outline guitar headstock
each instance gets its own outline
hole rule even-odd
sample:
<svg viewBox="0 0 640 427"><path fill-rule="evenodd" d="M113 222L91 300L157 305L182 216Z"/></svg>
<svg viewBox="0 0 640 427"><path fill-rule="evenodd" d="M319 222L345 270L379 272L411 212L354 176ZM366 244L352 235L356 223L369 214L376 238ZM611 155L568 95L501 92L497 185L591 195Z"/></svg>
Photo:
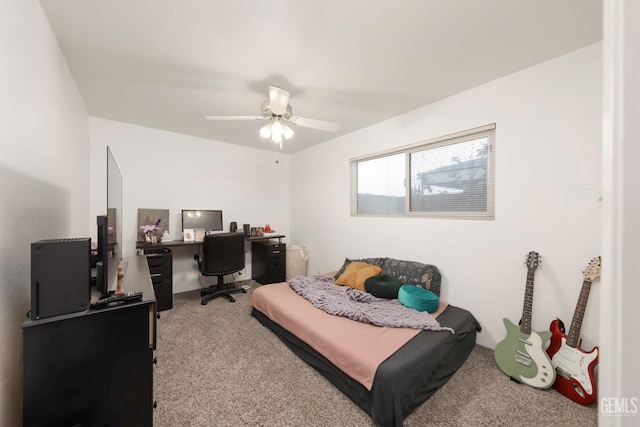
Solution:
<svg viewBox="0 0 640 427"><path fill-rule="evenodd" d="M601 258L600 256L594 257L583 271L584 280L592 282L600 276L601 266Z"/></svg>
<svg viewBox="0 0 640 427"><path fill-rule="evenodd" d="M542 262L540 255L536 252L535 251L531 251L527 256L525 263L529 272L534 272L537 268Z"/></svg>

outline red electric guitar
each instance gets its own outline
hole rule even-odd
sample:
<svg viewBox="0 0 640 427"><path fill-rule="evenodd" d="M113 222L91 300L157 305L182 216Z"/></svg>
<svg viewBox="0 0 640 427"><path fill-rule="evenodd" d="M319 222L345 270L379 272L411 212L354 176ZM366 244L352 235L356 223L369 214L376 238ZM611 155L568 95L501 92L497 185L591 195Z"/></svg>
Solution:
<svg viewBox="0 0 640 427"><path fill-rule="evenodd" d="M592 259L587 267L583 272L584 280L568 335L564 335L564 326L560 318L551 322L550 329L552 333L551 342L547 352L557 373L555 382L553 386L556 390L575 402L585 405L593 403L596 398L596 385L594 377L594 370L598 361L599 351L598 347L594 347L589 353L579 347L580 333L582 323L592 282L600 276L601 258L597 257Z"/></svg>

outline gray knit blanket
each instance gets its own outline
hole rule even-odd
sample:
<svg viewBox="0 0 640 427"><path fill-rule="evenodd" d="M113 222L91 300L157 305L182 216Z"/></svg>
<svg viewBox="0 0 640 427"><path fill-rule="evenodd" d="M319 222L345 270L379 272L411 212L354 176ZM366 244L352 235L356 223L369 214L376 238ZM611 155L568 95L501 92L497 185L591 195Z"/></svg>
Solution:
<svg viewBox="0 0 640 427"><path fill-rule="evenodd" d="M289 281L289 285L295 292L303 297L316 307L330 314L345 317L354 320L379 326L390 327L400 327L436 331L447 331L454 332L452 328L442 327L436 319L428 313L403 306L397 299L391 300L378 298L368 293L345 286L334 285L334 278L319 276L306 277L302 276L297 276Z"/></svg>

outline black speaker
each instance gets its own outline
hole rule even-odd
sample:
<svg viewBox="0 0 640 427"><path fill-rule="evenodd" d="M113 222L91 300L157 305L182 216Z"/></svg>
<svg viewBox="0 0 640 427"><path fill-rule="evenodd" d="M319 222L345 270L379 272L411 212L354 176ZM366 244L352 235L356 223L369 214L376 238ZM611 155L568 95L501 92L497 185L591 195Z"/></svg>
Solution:
<svg viewBox="0 0 640 427"><path fill-rule="evenodd" d="M236 232L237 230L237 223L235 221L230 223L230 232Z"/></svg>
<svg viewBox="0 0 640 427"><path fill-rule="evenodd" d="M30 318L34 320L86 310L89 306L90 300L91 260L90 261L91 238L70 238L62 239L43 240L31 244L31 307Z"/></svg>

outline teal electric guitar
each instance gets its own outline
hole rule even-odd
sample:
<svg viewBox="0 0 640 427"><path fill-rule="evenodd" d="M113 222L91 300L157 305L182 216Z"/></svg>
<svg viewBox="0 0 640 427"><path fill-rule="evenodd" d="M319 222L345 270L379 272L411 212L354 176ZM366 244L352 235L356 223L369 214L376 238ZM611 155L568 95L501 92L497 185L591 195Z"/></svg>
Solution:
<svg viewBox="0 0 640 427"><path fill-rule="evenodd" d="M545 350L545 346L551 337L551 331L536 332L531 330L531 321L533 297L534 273L541 261L537 252L532 251L528 254L526 262L527 268L527 277L522 319L520 325L513 324L509 319L503 319L504 324L507 331L507 337L496 345L495 352L495 359L499 369L514 380L536 388L545 389L551 387L555 380L556 372L548 355Z"/></svg>

